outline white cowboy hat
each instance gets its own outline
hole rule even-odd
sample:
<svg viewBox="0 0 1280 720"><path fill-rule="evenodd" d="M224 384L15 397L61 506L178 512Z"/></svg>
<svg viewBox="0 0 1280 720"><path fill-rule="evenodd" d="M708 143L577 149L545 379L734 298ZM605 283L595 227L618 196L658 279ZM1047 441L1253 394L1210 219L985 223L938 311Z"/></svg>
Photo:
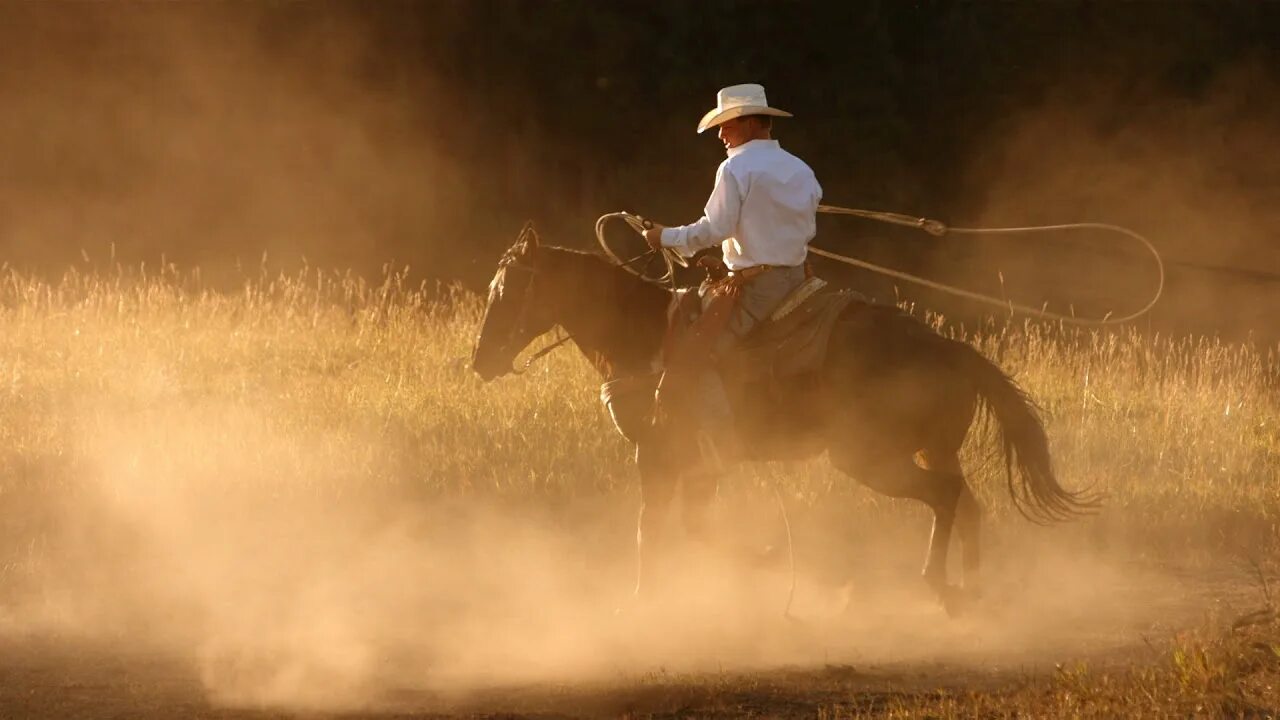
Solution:
<svg viewBox="0 0 1280 720"><path fill-rule="evenodd" d="M698 125L697 132L701 133L708 129L719 125L731 119L747 115L768 115L782 117L792 117L792 114L775 108L769 107L763 86L758 84L741 84L723 88L717 94L717 106L705 114Z"/></svg>

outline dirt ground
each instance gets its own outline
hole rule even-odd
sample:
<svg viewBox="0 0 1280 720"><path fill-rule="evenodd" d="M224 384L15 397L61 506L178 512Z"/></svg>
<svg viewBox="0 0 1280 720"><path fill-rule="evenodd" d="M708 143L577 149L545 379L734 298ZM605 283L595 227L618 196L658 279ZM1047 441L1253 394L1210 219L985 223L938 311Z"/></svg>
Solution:
<svg viewBox="0 0 1280 720"><path fill-rule="evenodd" d="M1035 607L1014 611L1003 602L1031 599L1009 583L993 583L991 594L1004 599L983 600L968 618L946 619L923 595L903 586L872 586L848 599L848 607L831 616L811 603L797 603L795 620L765 619L745 634L738 623L688 636L688 658L669 651L666 662L621 661L616 669L593 677L472 683L460 693L417 681L405 668L424 665L414 651L385 644L360 697L335 705L302 693L299 702L229 698L210 677L207 657L167 643L153 643L110 631L93 637L0 624L0 718L244 718L307 717L382 718L411 717L652 717L723 716L809 717L833 711L873 713L895 704L960 691L1001 692L1054 672L1059 665L1085 663L1094 668L1119 668L1153 662L1163 641L1212 617L1235 617L1261 604L1260 589L1243 568L1193 569L1130 564L1097 571L1089 584L1064 595L1062 587L1035 593ZM639 616L642 635L687 631L669 616ZM709 656L743 657L744 646L757 649L745 665L715 667ZM819 588L801 583L798 596L812 601ZM636 632L636 614L616 621ZM703 614L698 621L704 629L716 624ZM680 648L683 642L674 638L667 648Z"/></svg>
<svg viewBox="0 0 1280 720"><path fill-rule="evenodd" d="M914 693L928 693L935 686L974 688L1018 681L1018 672L952 668L943 664L862 669L844 664L809 669L787 668L743 674L669 676L660 674L608 684L593 684L577 687L547 685L495 688L465 700L447 699L413 689L389 693L377 706L336 712L218 706L211 702L192 662L168 653L120 644L26 637L0 639L0 716L7 718L239 718L329 717L362 718L488 716L571 717L615 717L623 715L666 717L723 713L775 716L812 716L819 707L846 704L870 710L892 698Z"/></svg>

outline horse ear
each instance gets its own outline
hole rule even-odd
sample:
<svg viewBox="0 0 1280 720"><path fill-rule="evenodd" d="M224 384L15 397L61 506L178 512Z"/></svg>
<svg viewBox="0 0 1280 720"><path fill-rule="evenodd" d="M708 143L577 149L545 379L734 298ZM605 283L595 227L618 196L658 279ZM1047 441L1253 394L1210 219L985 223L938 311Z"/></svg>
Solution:
<svg viewBox="0 0 1280 720"><path fill-rule="evenodd" d="M525 239L527 249L536 249L539 245L540 240L535 228L532 220L528 220L525 224L521 232L521 236Z"/></svg>
<svg viewBox="0 0 1280 720"><path fill-rule="evenodd" d="M517 257L522 256L538 248L539 244L539 238L533 226L533 221L531 220L525 223L512 247L508 251L507 257Z"/></svg>

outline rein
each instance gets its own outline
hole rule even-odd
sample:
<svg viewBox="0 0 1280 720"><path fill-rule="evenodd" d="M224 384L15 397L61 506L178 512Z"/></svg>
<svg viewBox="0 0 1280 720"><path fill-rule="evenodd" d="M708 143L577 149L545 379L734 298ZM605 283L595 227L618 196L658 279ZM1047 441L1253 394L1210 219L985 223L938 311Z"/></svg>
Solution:
<svg viewBox="0 0 1280 720"><path fill-rule="evenodd" d="M532 364L546 355L573 339L571 334L566 333L565 336L559 339L548 346L541 349L528 358L519 369L513 368L511 374L516 375L521 375L528 371Z"/></svg>

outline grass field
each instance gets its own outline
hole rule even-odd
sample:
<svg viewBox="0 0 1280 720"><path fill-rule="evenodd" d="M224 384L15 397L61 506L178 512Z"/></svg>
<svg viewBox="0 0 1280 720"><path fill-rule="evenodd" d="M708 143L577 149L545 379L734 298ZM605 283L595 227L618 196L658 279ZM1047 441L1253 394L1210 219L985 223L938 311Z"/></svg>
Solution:
<svg viewBox="0 0 1280 720"><path fill-rule="evenodd" d="M0 282L0 631L106 640L143 636L192 657L213 705L329 708L372 707L370 686L416 687L414 678L372 673L388 646L414 657L403 666L427 673L414 647L446 633L457 642L435 648L434 678L447 678L442 667L495 684L556 683L546 707L537 693L487 704L482 693L450 706L468 711L574 711L576 701L610 715L571 688L580 674L595 684L589 692L635 699L632 714L1004 715L1221 714L1260 712L1276 704L1280 637L1270 620L1232 631L1228 625L1246 611L1270 604L1263 585L1280 554L1280 359L1276 349L1124 331L1105 333L1032 325L991 325L966 337L1015 376L1042 406L1060 476L1068 487L1093 486L1108 495L1103 513L1068 525L1031 529L1014 511L981 441L966 448L967 465L988 512L995 579L1078 573L1077 586L1097 580L1092 564L1193 577L1203 599L1146 616L1164 585L1136 592L1122 614L1130 642L1100 652L1095 642L1074 655L1070 632L1036 635L1054 622L1006 623L1011 642L976 661L955 660L962 637L938 651L954 664L934 675L901 682L896 670L852 680L838 671L846 660L790 648L776 657L756 644L738 669L739 644L707 645L714 662L668 663L656 651L610 667L605 691L589 669L604 652L598 625L562 648L566 624L580 628L582 607L548 611L625 586L638 493L626 443L610 429L590 367L570 349L554 353L526 375L482 385L466 365L482 307L466 293L411 287L395 272L379 284L320 270L247 279L238 292L206 291L197 274L163 270L70 271L55 283L8 271ZM746 468L722 487L722 523L745 517L772 519L775 486L791 511L799 567L816 589L863 560L869 574L915 573L928 525L924 508L875 496L817 461ZM927 643L903 654L899 635L886 634L882 651L850 650L859 667L911 668L932 656ZM1082 634L1111 634L1119 613ZM922 610L913 627L946 628ZM529 670L540 653L558 660ZM524 604L541 604L532 621Z"/></svg>

